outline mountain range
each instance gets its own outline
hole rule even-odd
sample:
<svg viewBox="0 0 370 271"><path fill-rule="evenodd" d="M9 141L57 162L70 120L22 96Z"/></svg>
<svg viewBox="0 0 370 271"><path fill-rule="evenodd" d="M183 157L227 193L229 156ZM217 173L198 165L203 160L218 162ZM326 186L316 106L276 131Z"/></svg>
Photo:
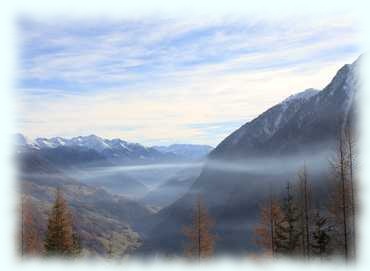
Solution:
<svg viewBox="0 0 370 271"><path fill-rule="evenodd" d="M129 164L152 163L171 161L186 161L200 159L204 158L213 148L207 145L178 144L167 146L163 146L147 147L137 143L128 142L118 138L112 139L105 139L95 135L73 137L69 139L61 137L43 138L37 138L32 141L28 140L23 134L16 134L15 141L18 151L33 151L41 153L56 164L66 166L80 164L84 164L87 166L93 166L100 163L104 160L107 162L115 164Z"/></svg>

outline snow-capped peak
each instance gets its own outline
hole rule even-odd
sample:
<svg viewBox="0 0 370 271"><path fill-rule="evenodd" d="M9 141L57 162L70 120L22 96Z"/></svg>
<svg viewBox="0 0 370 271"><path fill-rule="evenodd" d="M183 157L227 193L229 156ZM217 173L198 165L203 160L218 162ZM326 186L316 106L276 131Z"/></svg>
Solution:
<svg viewBox="0 0 370 271"><path fill-rule="evenodd" d="M110 149L111 147L110 145L106 143L104 139L95 135L90 135L88 136L80 136L72 138L70 141L72 144L70 145L78 145L78 146L96 150L100 152L106 149Z"/></svg>
<svg viewBox="0 0 370 271"><path fill-rule="evenodd" d="M311 88L295 94L288 97L280 103L266 111L254 120L241 127L236 133L234 133L230 140L231 144L234 145L238 144L241 139L248 133L250 129L256 129L256 126L259 134L257 137L261 140L266 140L276 133L284 124L288 122L290 118L297 112L301 105L320 92L321 91Z"/></svg>
<svg viewBox="0 0 370 271"><path fill-rule="evenodd" d="M46 138L37 138L34 140L34 144L39 147L42 148L54 148L58 146L58 144Z"/></svg>
<svg viewBox="0 0 370 271"><path fill-rule="evenodd" d="M186 158L203 157L210 152L211 147L200 145L173 145L166 147L161 151L153 147L147 147L137 143L128 142L118 138L111 139L107 139L94 135L84 136L80 136L69 138L58 137L46 138L37 138L30 144L23 135L17 134L15 138L19 149L26 150L30 149L47 150L54 149L58 152L61 147L84 151L87 149L95 151L109 159L129 159L133 160L138 159L142 160L148 159L152 161L156 159L165 159L177 157L182 159ZM177 150L172 152L166 151L168 147Z"/></svg>
<svg viewBox="0 0 370 271"><path fill-rule="evenodd" d="M90 135L86 136L80 136L69 138L71 139L61 137L43 138L37 138L33 141L33 145L41 149L46 148L55 148L63 146L68 147L78 147L90 149L94 150L98 152L103 152L107 150L112 150L130 152L134 149L142 149L146 150L145 146L135 143L130 143L118 138L114 139L105 139L95 135ZM20 137L16 140L22 142L25 141L24 137ZM26 145L31 145L26 143Z"/></svg>
<svg viewBox="0 0 370 271"><path fill-rule="evenodd" d="M20 133L16 133L14 136L13 141L17 149L17 153L23 152L24 150L29 149L40 149L39 147L32 142L26 137L22 134Z"/></svg>
<svg viewBox="0 0 370 271"><path fill-rule="evenodd" d="M310 88L296 94L291 95L282 102L283 103L289 103L293 101L300 100L305 101L307 100L318 93L321 90L313 89L315 88Z"/></svg>
<svg viewBox="0 0 370 271"><path fill-rule="evenodd" d="M28 140L23 134L19 133L15 134L15 144L19 146L25 146L29 144L28 141Z"/></svg>
<svg viewBox="0 0 370 271"><path fill-rule="evenodd" d="M49 141L53 143L56 146L63 146L67 144L67 140L63 138L59 137L52 137L54 138L50 138Z"/></svg>

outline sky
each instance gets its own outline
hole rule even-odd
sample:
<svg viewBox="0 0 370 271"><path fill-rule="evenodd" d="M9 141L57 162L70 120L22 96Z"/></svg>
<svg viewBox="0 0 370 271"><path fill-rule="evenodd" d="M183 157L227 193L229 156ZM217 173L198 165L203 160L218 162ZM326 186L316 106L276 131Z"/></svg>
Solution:
<svg viewBox="0 0 370 271"><path fill-rule="evenodd" d="M147 145L166 145L176 143L187 143L216 145L232 132L261 113L289 96L309 88L323 89L330 81L340 67L347 63L351 63L362 53L355 21L351 16L337 16L275 19L243 17L157 17L127 18L120 20L105 18L82 20L70 19L46 21L24 18L18 24L19 41L18 66L16 89L18 130L29 138L58 136L69 137L93 134L108 138L118 138Z"/></svg>

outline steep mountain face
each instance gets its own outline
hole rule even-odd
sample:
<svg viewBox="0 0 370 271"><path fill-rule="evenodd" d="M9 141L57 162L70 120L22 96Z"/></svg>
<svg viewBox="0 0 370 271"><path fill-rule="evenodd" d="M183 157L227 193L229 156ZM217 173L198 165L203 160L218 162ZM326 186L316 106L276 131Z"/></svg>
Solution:
<svg viewBox="0 0 370 271"><path fill-rule="evenodd" d="M186 240L181 232L182 226L190 223L194 203L197 196L201 195L216 223L215 231L219 238L216 245L216 251L220 253L243 253L255 249L252 236L253 227L257 221L259 205L268 195L271 189L277 193L283 187L286 182L296 179L297 171L306 163L310 176L316 187L326 178L329 168L328 161L336 147L339 131L353 111L354 94L359 86L358 73L360 61L358 60L351 65L346 65L341 68L327 87L321 91L309 90L289 98L268 110L250 122L248 122L225 139L211 152L201 174L185 195L173 204L159 212L155 218L154 227L147 233L142 252L160 251L166 254L181 254L183 250L183 245Z"/></svg>
<svg viewBox="0 0 370 271"><path fill-rule="evenodd" d="M227 156L241 158L251 154L252 152L257 153L261 153L261 147L264 147L267 142L286 125L288 124L295 115L309 99L318 94L319 90L310 89L305 90L305 91L289 97L279 104L276 105L262 114L252 121L247 123L234 132L219 144L215 150L211 153L210 157L218 157L222 153Z"/></svg>
<svg viewBox="0 0 370 271"><path fill-rule="evenodd" d="M269 155L294 154L305 151L309 145L310 152L317 151L316 146L320 151L321 145L332 144L335 140L337 136L337 131L349 112L349 108L352 104L354 89L358 88L358 81L356 75L356 71L359 65L356 61L353 65L346 65L341 68L331 82L324 90L317 92L310 90L310 95L306 95L307 91L286 100L265 112L254 120L244 125L233 133L220 143L210 155L211 158L244 158Z"/></svg>
<svg viewBox="0 0 370 271"><path fill-rule="evenodd" d="M31 199L34 206L41 215L41 221L38 222L39 231L45 234L47 223L47 217L55 197L56 188L61 188L65 197L71 208L74 218L75 226L81 238L85 253L93 255L97 254L102 256L106 253L111 236L114 235L114 240L113 245L118 252L122 254L131 252L141 245L141 239L140 234L137 229L137 225L144 219L152 214L150 210L136 202L120 196L110 194L104 190L95 187L80 183L73 179L68 177L35 152L23 152L16 157L19 164L19 178L21 185L22 194Z"/></svg>

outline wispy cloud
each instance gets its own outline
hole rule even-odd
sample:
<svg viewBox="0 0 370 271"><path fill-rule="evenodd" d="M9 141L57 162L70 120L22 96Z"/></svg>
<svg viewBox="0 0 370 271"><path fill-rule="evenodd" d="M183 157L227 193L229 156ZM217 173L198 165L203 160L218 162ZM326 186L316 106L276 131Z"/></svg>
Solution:
<svg viewBox="0 0 370 271"><path fill-rule="evenodd" d="M349 18L337 18L333 17L278 21L239 18L229 19L222 18L216 19L161 19L145 18L141 20L98 21L39 22L26 19L20 23L21 46L19 80L19 107L23 122L21 127L29 136L50 135L73 136L77 134L94 133L109 137L122 137L126 139L146 143L194 142L216 144L225 136L243 123L292 93L311 87L322 88L341 65L354 60L361 50L353 21Z"/></svg>

